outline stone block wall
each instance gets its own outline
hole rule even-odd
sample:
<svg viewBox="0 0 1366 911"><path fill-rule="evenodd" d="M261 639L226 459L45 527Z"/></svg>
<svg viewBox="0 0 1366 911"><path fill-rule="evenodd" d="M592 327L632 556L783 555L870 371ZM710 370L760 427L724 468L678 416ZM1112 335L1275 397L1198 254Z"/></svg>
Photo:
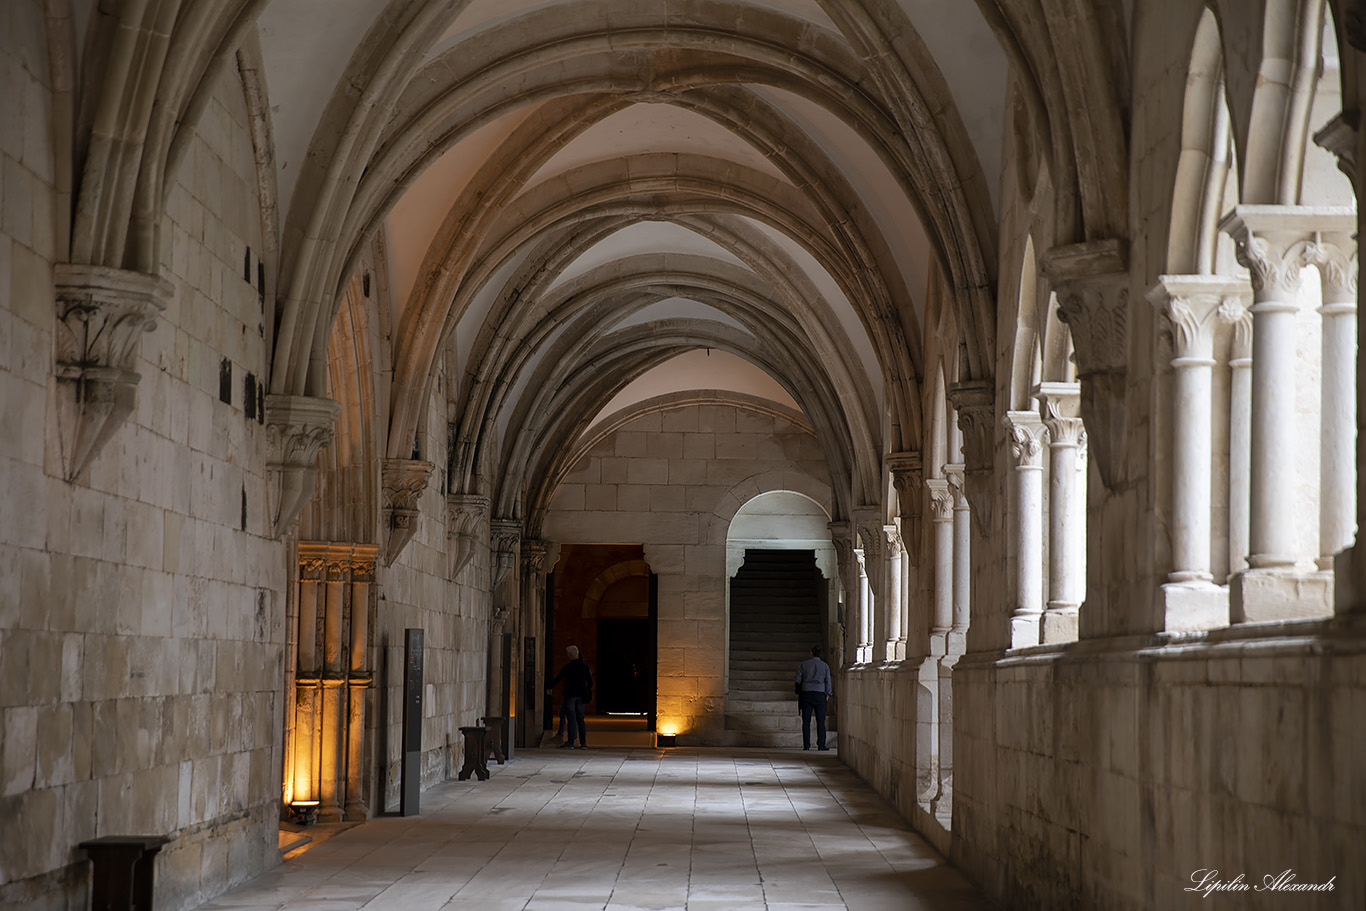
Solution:
<svg viewBox="0 0 1366 911"><path fill-rule="evenodd" d="M279 792L286 567L283 545L269 538L265 427L247 413L245 376L262 376L266 357L262 308L255 282L244 280L244 262L259 262L261 223L246 108L234 73L222 78L180 172L173 177L162 236L161 273L175 288L170 304L140 344L136 408L83 476L62 481L57 398L72 393L54 378L54 263L65 256L58 242L63 198L54 178L49 77L41 2L5 3L0 31L0 105L7 106L0 126L0 517L0 779L0 906L34 908L87 908L88 864L75 844L103 834L176 835L158 861L158 908L190 907L275 863Z"/></svg>
<svg viewBox="0 0 1366 911"><path fill-rule="evenodd" d="M1359 871L1360 845L1366 834L1366 797L1358 762L1366 747L1366 642L1325 622L1304 622L1274 638L1249 638L1242 630L1219 631L1198 642L1160 648L1156 642L1129 642L1063 652L1045 649L993 662L968 656L955 673L957 770L954 803L952 859L991 894L1013 907L1206 908L1202 894L1187 891L1197 870L1217 870L1222 881L1243 875L1254 887L1290 868L1300 883L1323 883L1336 876L1333 894L1245 893L1212 896L1243 908L1280 908L1295 900L1321 907L1359 908L1366 899Z"/></svg>
<svg viewBox="0 0 1366 911"><path fill-rule="evenodd" d="M665 411L645 414L621 426L586 453L559 487L548 511L543 537L559 543L642 543L651 569L658 577L658 713L660 724L677 724L684 744L719 743L724 729L726 534L731 518L745 502L770 489L806 493L829 510L828 471L815 437L783 419L729 404L683 404Z"/></svg>

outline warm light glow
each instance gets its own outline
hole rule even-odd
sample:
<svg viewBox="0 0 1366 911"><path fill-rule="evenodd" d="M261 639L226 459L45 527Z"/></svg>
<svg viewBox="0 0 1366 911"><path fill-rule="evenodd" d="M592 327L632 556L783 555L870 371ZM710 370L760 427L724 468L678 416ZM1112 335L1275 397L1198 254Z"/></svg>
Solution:
<svg viewBox="0 0 1366 911"><path fill-rule="evenodd" d="M320 800L300 800L290 802L290 807L303 807L301 808L315 807L320 805Z"/></svg>
<svg viewBox="0 0 1366 911"><path fill-rule="evenodd" d="M676 721L670 720L658 722L657 733L668 736L676 735L679 731L679 725Z"/></svg>

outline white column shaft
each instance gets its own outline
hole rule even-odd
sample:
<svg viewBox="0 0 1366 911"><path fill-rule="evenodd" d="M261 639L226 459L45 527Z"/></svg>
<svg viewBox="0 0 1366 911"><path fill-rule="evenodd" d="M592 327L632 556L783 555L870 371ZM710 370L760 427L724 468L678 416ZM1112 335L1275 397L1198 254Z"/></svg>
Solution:
<svg viewBox="0 0 1366 911"><path fill-rule="evenodd" d="M1355 468L1356 398L1355 393L1357 316L1355 301L1327 302L1320 310L1322 317L1322 384L1320 453L1320 568L1332 569L1333 555L1352 544L1356 525L1356 473Z"/></svg>
<svg viewBox="0 0 1366 911"><path fill-rule="evenodd" d="M1014 617L1028 620L1031 616L1037 628L1037 618L1043 608L1043 585L1042 486L1043 474L1041 466L1023 465L1016 467L1018 531L1017 599Z"/></svg>
<svg viewBox="0 0 1366 911"><path fill-rule="evenodd" d="M1247 568L1246 558L1249 553L1250 503L1251 395L1251 358L1241 357L1230 360L1231 373L1229 447L1229 576Z"/></svg>
<svg viewBox="0 0 1366 911"><path fill-rule="evenodd" d="M1173 582L1211 579L1210 563L1212 460L1211 430L1212 412L1212 359L1196 357L1178 357L1171 362L1174 368L1173 459L1171 530L1173 570L1168 577Z"/></svg>
<svg viewBox="0 0 1366 911"><path fill-rule="evenodd" d="M953 515L936 516L934 520L935 557L934 600L932 633L946 633L952 627L954 546L953 535Z"/></svg>
<svg viewBox="0 0 1366 911"><path fill-rule="evenodd" d="M1249 565L1254 568L1294 565L1296 551L1293 521L1294 497L1295 448L1298 443L1295 430L1295 307L1292 301L1258 300L1253 307L1253 353L1251 395L1252 406L1251 425Z"/></svg>
<svg viewBox="0 0 1366 911"><path fill-rule="evenodd" d="M1078 607L1080 601L1078 579L1080 562L1079 558L1083 540L1073 527L1079 514L1077 493L1080 481L1077 458L1078 444L1069 441L1050 443L1049 598L1048 607L1053 610Z"/></svg>
<svg viewBox="0 0 1366 911"><path fill-rule="evenodd" d="M970 554L970 508L964 493L958 492L955 497L955 504L953 520L953 585L951 615L952 630L960 634L968 629L970 617L970 581L971 573Z"/></svg>
<svg viewBox="0 0 1366 911"><path fill-rule="evenodd" d="M892 533L884 538L884 545L887 549L885 562L887 567L887 583L884 589L886 603L884 608L887 618L887 658L892 659L899 657L896 653L897 646L904 641L902 621L903 604L901 600L903 563L899 537Z"/></svg>

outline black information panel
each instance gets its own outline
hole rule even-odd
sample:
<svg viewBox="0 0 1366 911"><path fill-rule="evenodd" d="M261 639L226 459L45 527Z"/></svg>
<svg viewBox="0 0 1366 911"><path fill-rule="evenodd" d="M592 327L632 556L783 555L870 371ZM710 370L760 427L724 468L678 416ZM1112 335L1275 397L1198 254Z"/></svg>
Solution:
<svg viewBox="0 0 1366 911"><path fill-rule="evenodd" d="M410 628L405 630L405 661L404 694L402 724L403 758L401 770L401 796L400 813L404 816L418 815L421 774L421 760L423 705L423 628Z"/></svg>

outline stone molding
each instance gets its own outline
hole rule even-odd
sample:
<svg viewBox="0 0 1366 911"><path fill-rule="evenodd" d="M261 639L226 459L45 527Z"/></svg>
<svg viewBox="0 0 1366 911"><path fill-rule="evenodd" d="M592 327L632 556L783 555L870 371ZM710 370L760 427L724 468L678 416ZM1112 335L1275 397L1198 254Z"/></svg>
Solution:
<svg viewBox="0 0 1366 911"><path fill-rule="evenodd" d="M94 265L61 263L54 265L56 331L55 336L55 370L61 396L58 410L64 479L71 482L86 469L134 409L136 387L141 377L135 368L141 336L154 331L157 319L173 296L173 284L157 276Z"/></svg>
<svg viewBox="0 0 1366 911"><path fill-rule="evenodd" d="M271 510L273 536L278 538L288 530L313 494L318 472L317 461L318 452L333 441L335 421L341 405L337 401L324 398L270 394L265 397L267 438L270 449L267 465L270 474Z"/></svg>
<svg viewBox="0 0 1366 911"><path fill-rule="evenodd" d="M447 495L447 536L452 555L451 580L455 580L471 561L481 541L488 540L483 527L489 515L490 498L474 494L454 494Z"/></svg>
<svg viewBox="0 0 1366 911"><path fill-rule="evenodd" d="M376 545L319 541L301 541L298 545L299 577L301 581L340 581L375 582L379 549Z"/></svg>
<svg viewBox="0 0 1366 911"><path fill-rule="evenodd" d="M386 564L391 565L417 531L418 503L435 468L432 462L421 460L385 459L382 470L382 485L383 505L387 535L385 559Z"/></svg>
<svg viewBox="0 0 1366 911"><path fill-rule="evenodd" d="M1032 411L1017 411L1011 410L1002 419L1002 425L1007 434L1016 469L1029 469L1042 470L1042 456L1046 432L1043 421L1038 414Z"/></svg>
<svg viewBox="0 0 1366 911"><path fill-rule="evenodd" d="M1106 239L1053 248L1042 259L1042 267L1050 279L1059 302L1059 318L1070 327L1077 362L1081 396L1081 410L1103 485L1112 490L1123 476L1124 437L1126 425L1129 282L1125 243L1117 239Z"/></svg>
<svg viewBox="0 0 1366 911"><path fill-rule="evenodd" d="M992 513L994 461L995 395L993 383L987 379L955 383L948 389L948 396L958 415L958 424L963 436L966 479L965 494L971 507L971 513L979 534L986 538L990 533Z"/></svg>
<svg viewBox="0 0 1366 911"><path fill-rule="evenodd" d="M913 566L919 565L922 538L923 462L921 452L902 452L888 454L884 461L897 494L902 533L908 558Z"/></svg>

